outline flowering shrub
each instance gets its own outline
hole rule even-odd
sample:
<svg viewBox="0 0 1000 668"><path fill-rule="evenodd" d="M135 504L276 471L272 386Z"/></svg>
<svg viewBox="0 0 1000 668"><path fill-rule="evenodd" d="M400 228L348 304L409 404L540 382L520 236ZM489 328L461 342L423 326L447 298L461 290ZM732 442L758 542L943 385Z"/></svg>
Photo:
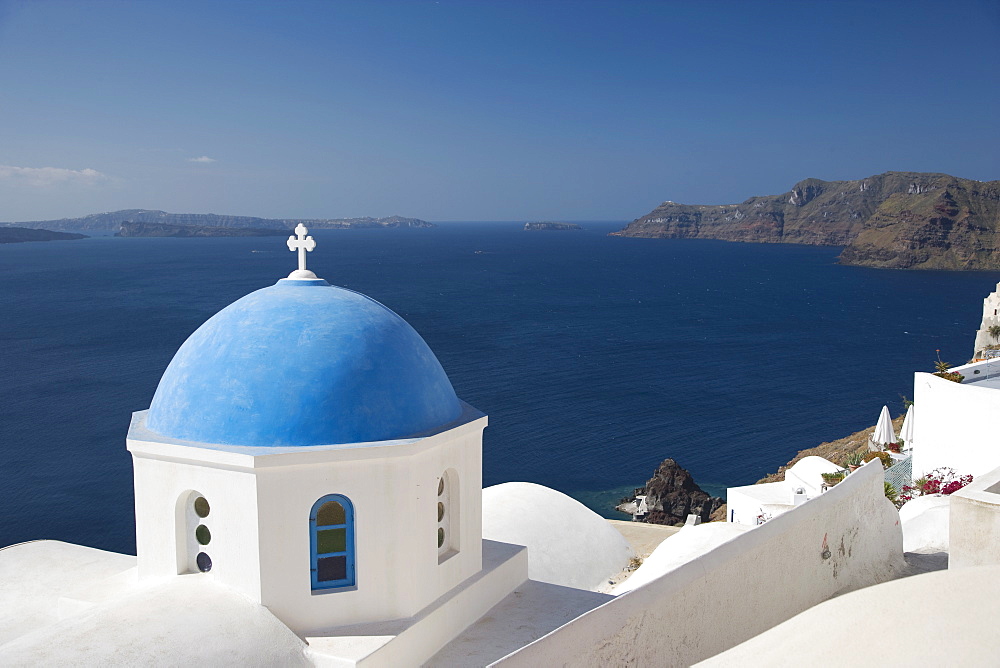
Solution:
<svg viewBox="0 0 1000 668"><path fill-rule="evenodd" d="M952 469L948 467L941 467L932 471L922 478L915 480L912 485L903 486L903 492L898 498L900 505L920 496L936 494L949 495L959 490L972 482L973 476L969 474L960 476Z"/></svg>
<svg viewBox="0 0 1000 668"><path fill-rule="evenodd" d="M885 469L892 467L893 462L889 454L885 452L870 452L864 455L864 461L867 462L876 459L880 459Z"/></svg>

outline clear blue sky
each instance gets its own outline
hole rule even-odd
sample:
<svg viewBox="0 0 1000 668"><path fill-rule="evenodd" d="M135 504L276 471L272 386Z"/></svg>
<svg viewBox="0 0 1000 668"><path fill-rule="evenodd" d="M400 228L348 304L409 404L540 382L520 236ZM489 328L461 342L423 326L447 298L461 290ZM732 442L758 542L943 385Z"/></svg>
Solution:
<svg viewBox="0 0 1000 668"><path fill-rule="evenodd" d="M837 2L546 2L429 0L346 2L0 2L0 221L43 219L127 208L287 217L327 217L399 214L433 220L626 220L642 215L665 199L688 203L732 203L754 195L782 193L801 178L852 179L892 170L937 171L988 181L1000 176L1000 2L841 1Z"/></svg>

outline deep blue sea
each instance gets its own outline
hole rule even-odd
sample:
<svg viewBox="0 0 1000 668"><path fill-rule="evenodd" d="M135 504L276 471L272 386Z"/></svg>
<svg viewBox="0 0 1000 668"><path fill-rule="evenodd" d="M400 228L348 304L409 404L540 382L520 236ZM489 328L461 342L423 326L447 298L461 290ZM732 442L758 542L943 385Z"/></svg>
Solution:
<svg viewBox="0 0 1000 668"><path fill-rule="evenodd" d="M674 457L709 491L752 482L786 462L797 451L874 424L883 403L898 415L901 393L912 397L912 372L931 369L936 349L953 364L968 359L984 299L1000 279L1000 272L901 272L838 266L838 248L608 237L623 222L587 223L580 232L523 232L521 223L447 223L428 230L320 230L308 265L330 282L371 295L407 319L435 351L462 398L491 416L484 443L484 485L516 480L537 482L567 492L612 517L614 500L645 481L663 458ZM124 443L131 412L147 408L161 373L182 341L208 317L235 300L286 275L296 265L282 238L186 239L104 239L0 245L0 545L47 537L134 554L131 460Z"/></svg>

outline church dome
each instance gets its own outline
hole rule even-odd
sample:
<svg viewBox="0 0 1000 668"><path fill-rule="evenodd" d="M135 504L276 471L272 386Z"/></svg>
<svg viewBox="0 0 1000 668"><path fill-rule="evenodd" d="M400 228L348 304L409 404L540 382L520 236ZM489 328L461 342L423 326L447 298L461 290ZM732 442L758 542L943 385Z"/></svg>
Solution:
<svg viewBox="0 0 1000 668"><path fill-rule="evenodd" d="M463 410L448 378L432 351L412 327L390 309L359 293L329 285L326 281L282 279L276 285L255 291L228 306L199 327L180 348L163 374L147 413L146 428L167 437L208 443L249 446L299 446L352 443L398 439L438 427L457 419Z"/></svg>

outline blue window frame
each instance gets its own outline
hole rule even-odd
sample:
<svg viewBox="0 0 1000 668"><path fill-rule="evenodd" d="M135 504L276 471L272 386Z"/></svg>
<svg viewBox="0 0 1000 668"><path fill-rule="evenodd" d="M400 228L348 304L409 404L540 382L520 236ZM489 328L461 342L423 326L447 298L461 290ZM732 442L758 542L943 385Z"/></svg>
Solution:
<svg viewBox="0 0 1000 668"><path fill-rule="evenodd" d="M353 506L349 499L338 494L323 496L313 505L310 516L311 580L313 590L317 590L350 587L356 585L355 568L354 522Z"/></svg>

